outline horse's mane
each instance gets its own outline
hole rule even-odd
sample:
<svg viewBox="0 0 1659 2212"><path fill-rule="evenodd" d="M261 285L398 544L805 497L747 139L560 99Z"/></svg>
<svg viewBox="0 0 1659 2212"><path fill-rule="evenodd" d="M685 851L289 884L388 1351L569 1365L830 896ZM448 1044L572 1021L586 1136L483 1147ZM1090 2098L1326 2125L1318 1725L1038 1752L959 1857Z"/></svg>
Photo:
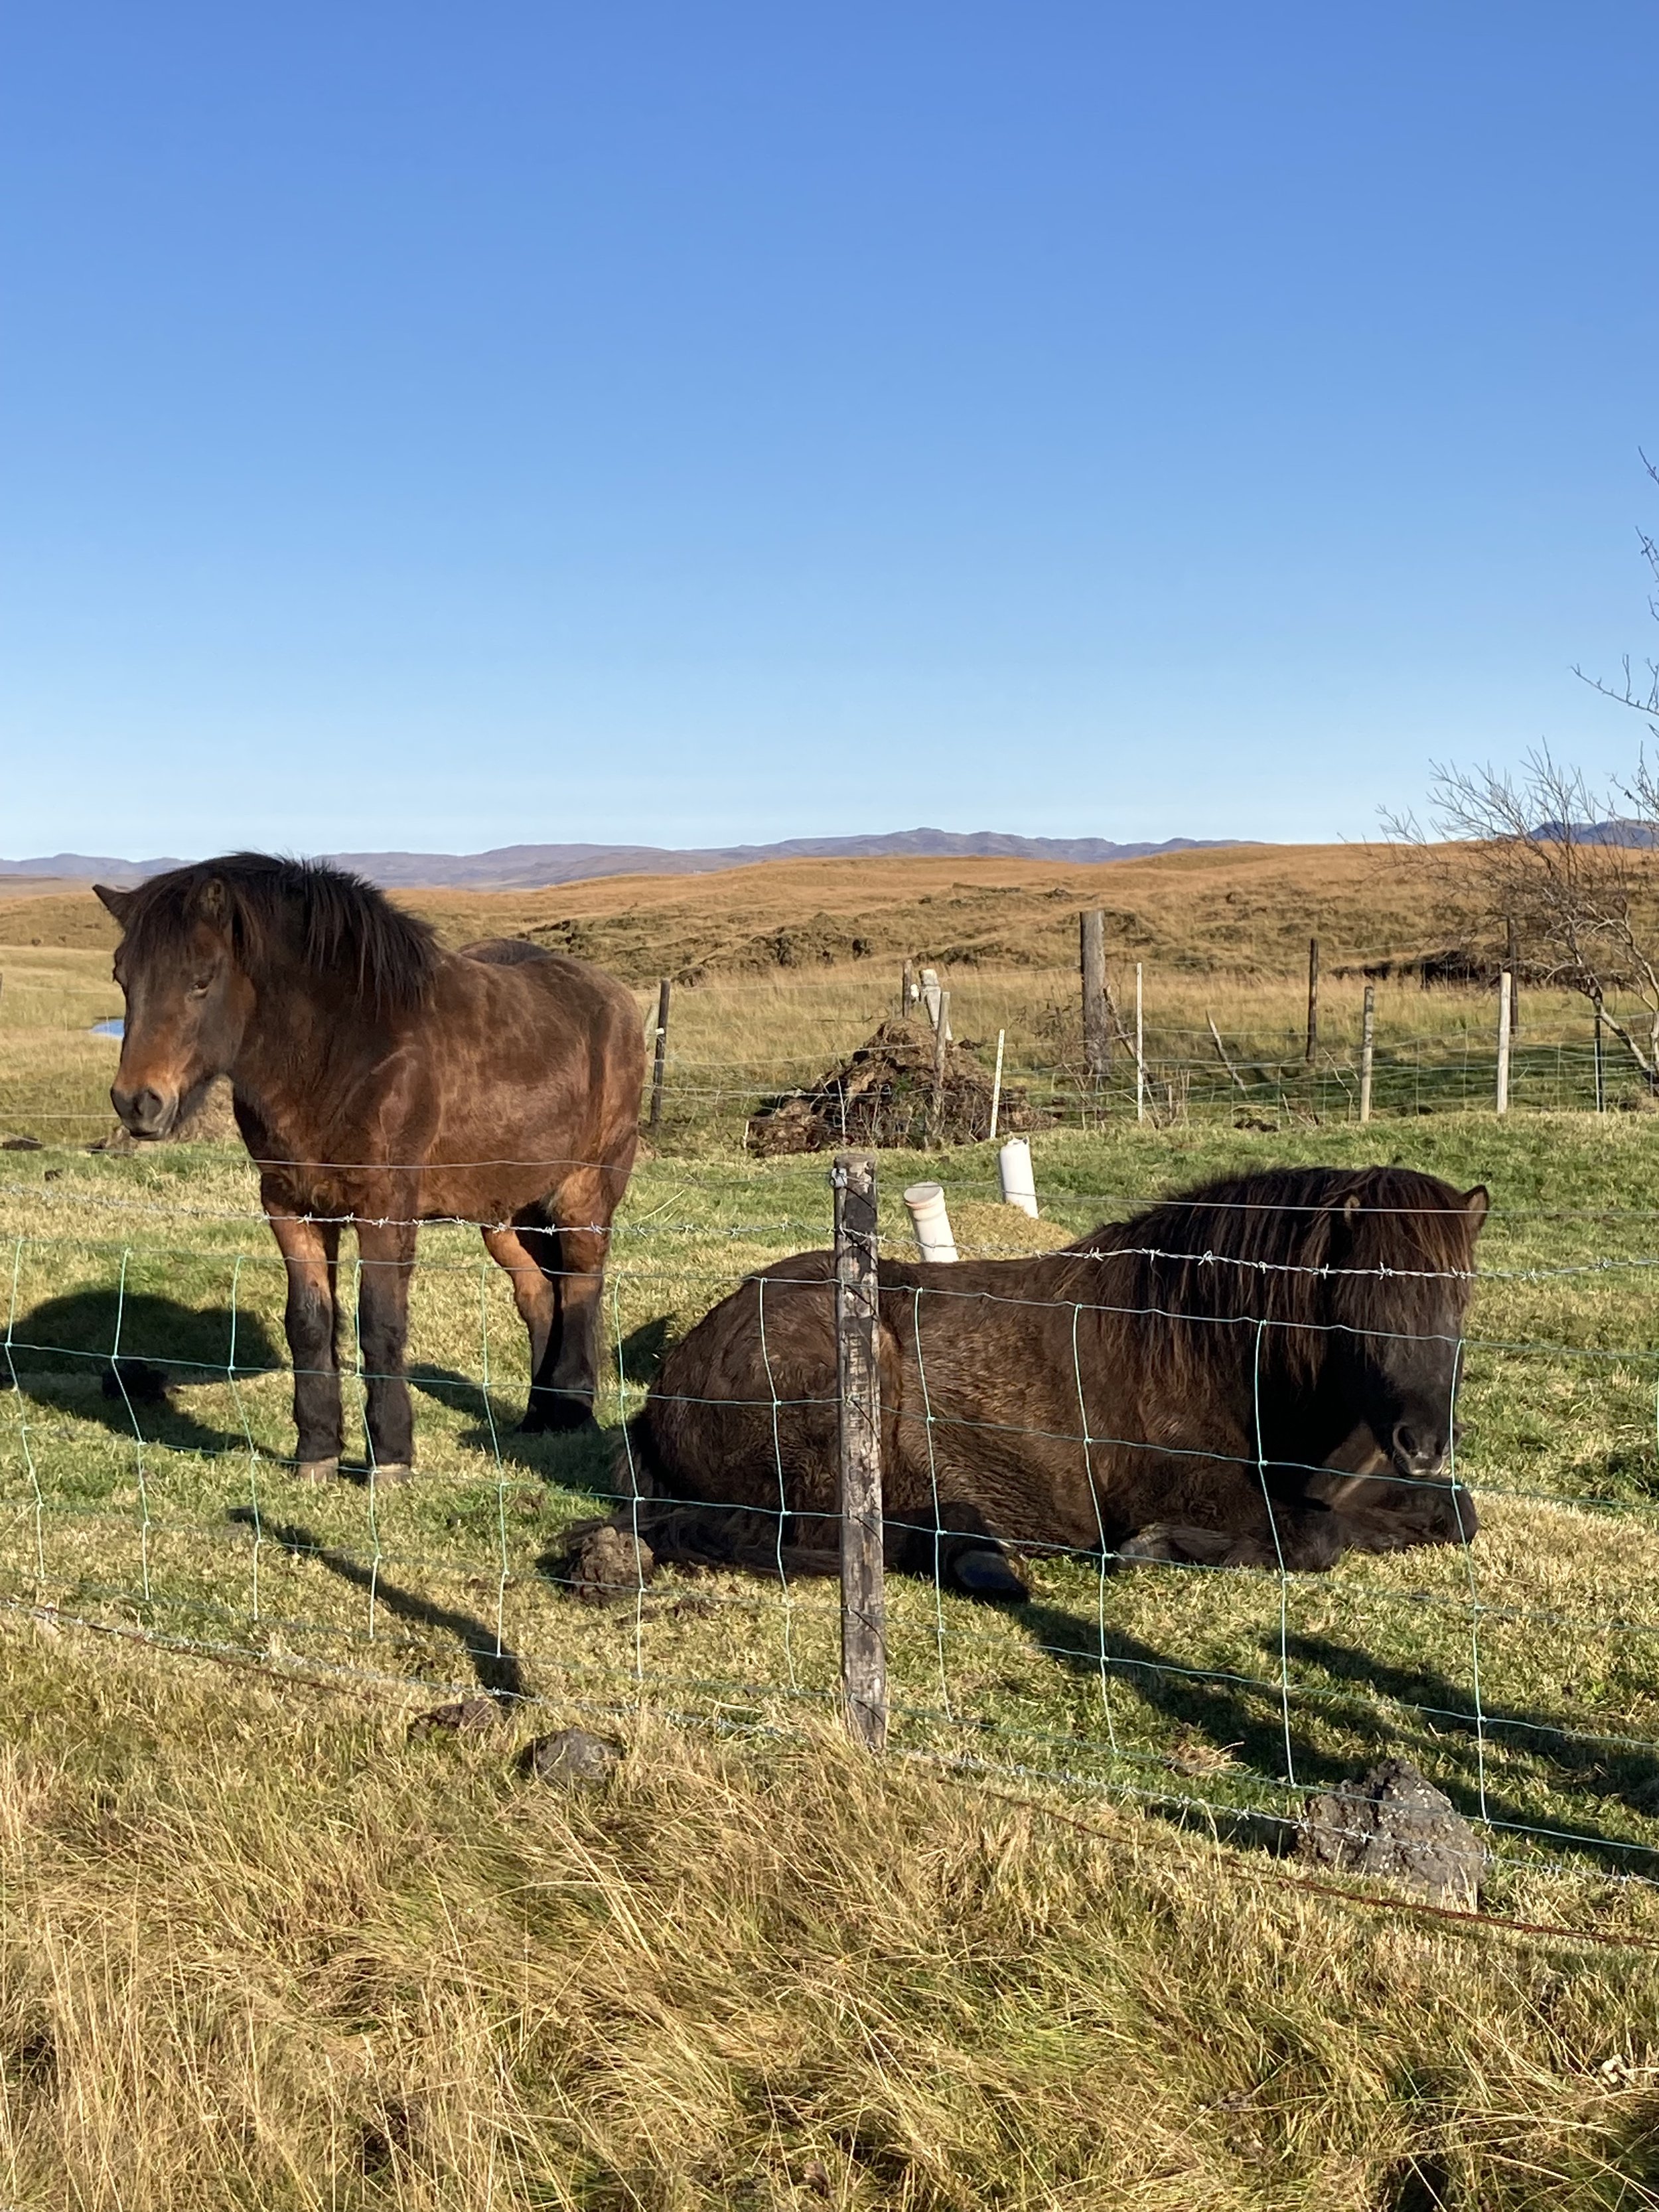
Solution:
<svg viewBox="0 0 1659 2212"><path fill-rule="evenodd" d="M354 873L321 862L242 852L191 865L151 878L130 894L124 913L125 941L137 959L167 956L207 910L212 884L222 886L224 917L239 963L254 977L267 970L280 947L312 975L345 982L380 1011L407 1012L422 1003L440 957L432 927L394 906L381 890Z"/></svg>
<svg viewBox="0 0 1659 2212"><path fill-rule="evenodd" d="M1079 1282L1093 1282L1093 1301L1117 1310L1170 1317L1153 1332L1166 1369L1188 1371L1231 1363L1253 1345L1255 1331L1210 1325L1243 1320L1266 1323L1263 1361L1307 1373L1317 1368L1331 1326L1379 1334L1438 1334L1457 1327L1467 1303L1483 1205L1439 1178L1395 1166L1358 1169L1277 1168L1214 1181L1167 1199L1123 1222L1104 1224L1069 1249L1080 1259Z"/></svg>

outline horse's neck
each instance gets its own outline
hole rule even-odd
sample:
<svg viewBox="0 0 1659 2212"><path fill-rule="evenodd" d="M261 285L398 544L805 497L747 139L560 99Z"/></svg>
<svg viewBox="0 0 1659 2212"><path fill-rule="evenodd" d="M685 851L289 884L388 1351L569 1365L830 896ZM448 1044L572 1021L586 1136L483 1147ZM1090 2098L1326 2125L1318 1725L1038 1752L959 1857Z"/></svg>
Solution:
<svg viewBox="0 0 1659 2212"><path fill-rule="evenodd" d="M397 1048L389 1024L344 990L321 991L308 977L297 982L264 984L231 1073L233 1088L283 1151L295 1159L316 1161L362 1157L361 1148L340 1154L337 1140L345 1129L364 1119L364 1087L376 1066Z"/></svg>

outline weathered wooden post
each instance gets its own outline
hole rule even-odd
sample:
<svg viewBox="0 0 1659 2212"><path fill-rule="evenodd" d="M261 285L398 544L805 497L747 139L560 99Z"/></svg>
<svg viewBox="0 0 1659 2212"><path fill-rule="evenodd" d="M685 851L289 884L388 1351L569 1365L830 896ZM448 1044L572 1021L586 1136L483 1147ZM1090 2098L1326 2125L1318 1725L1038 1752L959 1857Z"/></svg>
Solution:
<svg viewBox="0 0 1659 2212"><path fill-rule="evenodd" d="M943 1137L950 992L942 988L938 994L932 1097L929 1118L929 1143L940 1143Z"/></svg>
<svg viewBox="0 0 1659 2212"><path fill-rule="evenodd" d="M835 1310L839 1405L839 1487L842 1604L842 1691L844 1720L853 1739L872 1751L884 1747L888 1724L879 1376L878 1356L878 1299L876 1160L872 1152L848 1152L836 1154L832 1170L836 1258Z"/></svg>
<svg viewBox="0 0 1659 2212"><path fill-rule="evenodd" d="M1138 1123L1144 1121L1146 1108L1146 1072L1144 1049L1143 990L1143 964L1138 962L1135 966L1135 1049L1136 1068L1136 1118Z"/></svg>
<svg viewBox="0 0 1659 2212"><path fill-rule="evenodd" d="M1602 1018L1599 1006L1595 1011L1594 1025L1594 1057L1595 1109L1599 1115L1605 1112L1605 1084Z"/></svg>
<svg viewBox="0 0 1659 2212"><path fill-rule="evenodd" d="M1371 1116L1375 1002L1375 986L1367 983L1364 994L1359 1086L1358 1120L1362 1124L1368 1123Z"/></svg>
<svg viewBox="0 0 1659 2212"><path fill-rule="evenodd" d="M999 1029L989 1121L988 1139L994 1142L998 1128L1004 1059L1006 1030Z"/></svg>
<svg viewBox="0 0 1659 2212"><path fill-rule="evenodd" d="M649 1127L655 1131L660 1121L665 1084L666 1048L671 992L670 978L659 979L655 1035Z"/></svg>
<svg viewBox="0 0 1659 2212"><path fill-rule="evenodd" d="M1507 969L1500 975L1496 1093L1496 1113L1500 1115L1506 1115L1509 1108L1510 1045L1510 995L1511 976Z"/></svg>
<svg viewBox="0 0 1659 2212"><path fill-rule="evenodd" d="M1511 1037L1518 1036L1520 1028L1518 988L1519 956L1518 934L1515 918L1511 915L1505 918L1505 964L1509 973L1510 1019Z"/></svg>
<svg viewBox="0 0 1659 2212"><path fill-rule="evenodd" d="M1316 1059L1318 1026L1319 939L1315 937L1310 939L1309 958L1305 1061L1311 1066Z"/></svg>
<svg viewBox="0 0 1659 2212"><path fill-rule="evenodd" d="M916 997L913 963L908 957L902 963L901 995L901 1018L908 1020Z"/></svg>
<svg viewBox="0 0 1659 2212"><path fill-rule="evenodd" d="M1110 1079L1111 1042L1106 992L1104 915L1103 910L1092 910L1079 914L1082 1007L1085 1071L1090 1080L1097 1087Z"/></svg>

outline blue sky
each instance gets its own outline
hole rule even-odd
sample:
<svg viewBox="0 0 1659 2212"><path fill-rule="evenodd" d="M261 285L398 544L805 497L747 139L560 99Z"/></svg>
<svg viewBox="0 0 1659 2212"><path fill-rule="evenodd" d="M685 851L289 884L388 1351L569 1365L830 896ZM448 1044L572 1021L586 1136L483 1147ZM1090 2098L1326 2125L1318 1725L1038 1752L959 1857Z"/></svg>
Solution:
<svg viewBox="0 0 1659 2212"><path fill-rule="evenodd" d="M1637 449L1659 450L1650 116L1659 20L1649 6L1092 4L607 5L86 6L9 10L0 52L0 853L477 846L575 839L702 843L930 824L1060 835L1353 837L1421 793L1431 757L1511 757L1542 737L1595 770L1620 762L1641 732L1571 676L1655 645L1634 532L1659 517Z"/></svg>

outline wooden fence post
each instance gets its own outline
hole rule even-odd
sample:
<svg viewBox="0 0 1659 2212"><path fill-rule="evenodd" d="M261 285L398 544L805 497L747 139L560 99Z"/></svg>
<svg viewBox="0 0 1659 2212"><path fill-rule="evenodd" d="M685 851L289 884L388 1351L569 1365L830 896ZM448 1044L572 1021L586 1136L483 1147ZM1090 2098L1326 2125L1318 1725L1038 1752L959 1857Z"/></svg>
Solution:
<svg viewBox="0 0 1659 2212"><path fill-rule="evenodd" d="M1594 1047L1595 1108L1598 1115L1605 1112L1605 1085L1602 1019L1599 1006L1595 1011Z"/></svg>
<svg viewBox="0 0 1659 2212"><path fill-rule="evenodd" d="M989 1122L988 1138L991 1142L995 1140L998 1127L1004 1060L1006 1030L999 1029Z"/></svg>
<svg viewBox="0 0 1659 2212"><path fill-rule="evenodd" d="M1310 939L1305 1060L1310 1066L1316 1061L1317 1049L1319 961L1319 939L1314 937Z"/></svg>
<svg viewBox="0 0 1659 2212"><path fill-rule="evenodd" d="M848 1152L836 1154L831 1174L835 1221L835 1323L837 1354L842 1612L842 1691L845 1723L854 1740L872 1751L884 1747L888 1724L879 1376L877 1346L878 1320L876 1160L872 1152Z"/></svg>
<svg viewBox="0 0 1659 2212"><path fill-rule="evenodd" d="M1135 1049L1136 1068L1136 1117L1138 1123L1144 1121L1146 1109L1146 1073L1144 1048L1143 994L1143 964L1138 962L1135 966Z"/></svg>
<svg viewBox="0 0 1659 2212"><path fill-rule="evenodd" d="M1361 1124L1369 1123L1371 1115L1374 1038L1375 986L1367 983L1364 995L1359 1087L1358 1118Z"/></svg>
<svg viewBox="0 0 1659 2212"><path fill-rule="evenodd" d="M1506 917L1505 933L1505 964L1509 973L1510 1021L1511 1037L1518 1036L1520 1026L1518 987L1519 953L1517 928L1513 915Z"/></svg>
<svg viewBox="0 0 1659 2212"><path fill-rule="evenodd" d="M1507 969L1500 975L1496 1093L1496 1113L1500 1115L1506 1115L1509 1108L1510 1043L1510 994L1511 975Z"/></svg>
<svg viewBox="0 0 1659 2212"><path fill-rule="evenodd" d="M943 1133L950 994L948 990L941 989L939 994L935 1030L932 1101L930 1109L928 1133L929 1142L936 1144L942 1141Z"/></svg>
<svg viewBox="0 0 1659 2212"><path fill-rule="evenodd" d="M654 1131L660 1123L665 1073L666 1042L672 983L665 977L659 980L655 1035L649 1127Z"/></svg>
<svg viewBox="0 0 1659 2212"><path fill-rule="evenodd" d="M901 994L901 1018L908 1019L915 997L913 962L908 957L902 963Z"/></svg>
<svg viewBox="0 0 1659 2212"><path fill-rule="evenodd" d="M1104 916L1103 910L1091 910L1079 914L1083 1025L1085 1070L1090 1080L1097 1086L1109 1079L1111 1052L1110 1033L1106 998Z"/></svg>

